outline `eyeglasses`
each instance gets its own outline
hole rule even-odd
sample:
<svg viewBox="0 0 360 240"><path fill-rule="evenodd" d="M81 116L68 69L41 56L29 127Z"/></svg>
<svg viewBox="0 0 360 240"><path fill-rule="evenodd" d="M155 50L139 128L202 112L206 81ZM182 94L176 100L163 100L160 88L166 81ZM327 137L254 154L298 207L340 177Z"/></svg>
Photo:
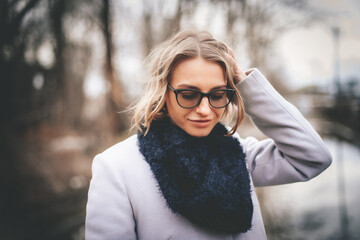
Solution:
<svg viewBox="0 0 360 240"><path fill-rule="evenodd" d="M200 91L191 89L174 89L172 86L168 85L168 88L175 93L176 99L180 107L187 109L196 108L201 102L203 97L207 97L210 105L214 108L223 108L227 106L231 102L233 98L235 93L235 89L224 89L214 90L207 93L204 93Z"/></svg>

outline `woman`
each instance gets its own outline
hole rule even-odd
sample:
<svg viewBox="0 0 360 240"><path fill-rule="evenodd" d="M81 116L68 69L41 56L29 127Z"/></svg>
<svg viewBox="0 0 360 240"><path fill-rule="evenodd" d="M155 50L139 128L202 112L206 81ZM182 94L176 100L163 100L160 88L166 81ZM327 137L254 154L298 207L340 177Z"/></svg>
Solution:
<svg viewBox="0 0 360 240"><path fill-rule="evenodd" d="M237 66L231 49L208 33L186 31L179 33L164 43L149 56L151 77L147 91L135 108L135 124L139 130L137 134L113 146L95 157L93 164L93 177L90 185L86 221L86 239L144 239L148 240L175 239L267 239L254 186L267 186L309 180L324 171L331 163L331 157L320 137L295 107L282 98L257 69L251 69L245 73ZM257 126L269 139L259 141L251 137L243 139L235 132L244 117L245 111ZM230 128L226 128L220 122L231 120L236 123Z"/></svg>

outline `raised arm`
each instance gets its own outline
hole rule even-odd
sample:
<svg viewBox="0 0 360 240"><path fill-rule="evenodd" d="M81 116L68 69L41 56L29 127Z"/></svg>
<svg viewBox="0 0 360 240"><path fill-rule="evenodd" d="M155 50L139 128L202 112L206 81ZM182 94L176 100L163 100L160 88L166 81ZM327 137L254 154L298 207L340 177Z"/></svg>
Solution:
<svg viewBox="0 0 360 240"><path fill-rule="evenodd" d="M331 163L332 159L330 154L325 145L320 137L298 110L290 103L285 100L271 85L258 69L252 69L246 78L242 79L237 85L244 100L246 112L255 124L269 139L259 141L253 138L240 139L246 152L248 166L255 186L264 186L282 184L300 181L306 181L316 176L326 169Z"/></svg>
<svg viewBox="0 0 360 240"><path fill-rule="evenodd" d="M89 189L86 218L85 236L86 240L106 240L115 239L134 240L136 239L135 228L135 222L132 211L131 205L127 196L125 187L119 173L119 169L114 168L112 162L114 158L103 157L101 154L95 157L92 168L92 172L93 174Z"/></svg>

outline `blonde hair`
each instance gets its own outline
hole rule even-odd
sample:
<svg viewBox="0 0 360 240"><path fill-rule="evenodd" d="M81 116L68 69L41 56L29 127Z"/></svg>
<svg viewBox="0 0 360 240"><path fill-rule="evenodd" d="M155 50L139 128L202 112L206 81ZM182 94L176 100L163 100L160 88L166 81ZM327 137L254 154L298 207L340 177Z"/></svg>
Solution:
<svg viewBox="0 0 360 240"><path fill-rule="evenodd" d="M146 135L153 120L160 119L167 117L167 113L164 109L167 86L171 79L172 72L178 63L183 60L196 57L200 57L210 61L218 63L223 69L228 87L235 90L235 96L231 102L226 108L223 115L222 120L232 121L236 115L235 125L228 131L228 135L234 134L237 128L243 120L245 114L243 101L235 85L234 76L235 72L230 57L230 50L225 43L217 40L209 33L204 31L199 32L193 31L184 31L178 33L152 51L146 59L149 70L149 81L146 87L146 91L139 101L134 107L133 127L137 127L140 131L144 131Z"/></svg>

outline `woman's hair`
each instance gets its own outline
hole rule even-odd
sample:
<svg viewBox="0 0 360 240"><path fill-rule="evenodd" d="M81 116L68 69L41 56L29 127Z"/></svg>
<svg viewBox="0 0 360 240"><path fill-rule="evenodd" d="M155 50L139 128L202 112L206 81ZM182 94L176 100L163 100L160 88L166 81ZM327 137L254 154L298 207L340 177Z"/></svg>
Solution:
<svg viewBox="0 0 360 240"><path fill-rule="evenodd" d="M133 127L137 127L141 131L145 130L145 134L147 133L153 120L159 119L167 117L167 113L165 103L165 95L167 90L167 86L171 79L173 71L177 64L186 59L200 57L212 62L216 62L222 67L228 87L235 90L235 95L231 102L226 108L221 120L225 120L230 121L236 118L234 126L229 130L228 135L234 134L237 128L243 120L245 114L243 101L235 85L234 76L235 73L230 54L230 50L225 43L217 40L209 33L204 31L199 32L195 31L184 31L178 33L166 41L150 53L146 60L149 68L149 81L145 93L134 107Z"/></svg>

